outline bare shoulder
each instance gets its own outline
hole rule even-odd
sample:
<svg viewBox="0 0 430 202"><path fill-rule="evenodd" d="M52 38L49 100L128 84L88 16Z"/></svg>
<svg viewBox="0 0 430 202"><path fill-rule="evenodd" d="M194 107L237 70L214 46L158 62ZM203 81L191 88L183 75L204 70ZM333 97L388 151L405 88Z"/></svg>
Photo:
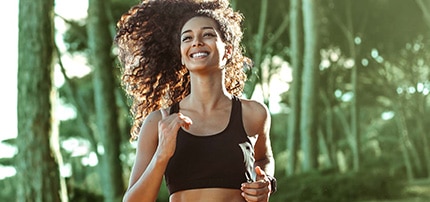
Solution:
<svg viewBox="0 0 430 202"><path fill-rule="evenodd" d="M242 106L243 111L244 115L248 115L257 116L254 118L265 118L270 114L266 105L260 102L253 100L249 99L245 99L241 98Z"/></svg>
<svg viewBox="0 0 430 202"><path fill-rule="evenodd" d="M160 110L157 110L152 112L144 119L143 126L147 124L151 124L158 123L159 119L160 121L162 117L161 112Z"/></svg>
<svg viewBox="0 0 430 202"><path fill-rule="evenodd" d="M162 119L162 115L160 110L156 110L156 111L151 112L144 120L140 129L138 140L148 141L149 140L154 140L152 141L158 140L158 122Z"/></svg>
<svg viewBox="0 0 430 202"><path fill-rule="evenodd" d="M270 114L268 108L264 104L254 100L246 99L241 99L242 107L242 113L244 125L246 131L249 136L253 136L257 134L258 134L262 135L266 133L266 129L270 124Z"/></svg>

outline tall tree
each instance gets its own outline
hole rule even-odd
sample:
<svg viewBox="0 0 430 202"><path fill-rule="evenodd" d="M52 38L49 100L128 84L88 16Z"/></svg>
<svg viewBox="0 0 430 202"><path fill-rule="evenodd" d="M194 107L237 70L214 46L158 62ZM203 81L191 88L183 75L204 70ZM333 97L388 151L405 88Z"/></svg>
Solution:
<svg viewBox="0 0 430 202"><path fill-rule="evenodd" d="M304 44L303 65L302 82L300 126L301 144L301 150L303 154L302 165L302 172L308 172L314 170L317 166L317 150L316 146L317 136L317 111L316 102L318 95L316 87L317 87L319 70L318 61L319 55L317 31L316 8L317 1L307 0L302 1L303 16Z"/></svg>
<svg viewBox="0 0 430 202"><path fill-rule="evenodd" d="M115 101L115 88L114 69L112 64L113 58L111 54L112 39L109 28L109 22L107 14L108 6L108 1L100 0L89 0L87 24L88 40L90 64L92 65L93 69L94 101L95 100L97 133L102 143L104 150L101 155L99 167L99 173L103 189L103 193L105 201L118 201L123 192L124 186L122 175L122 169L121 162L119 158L120 154L120 135L117 117L117 107Z"/></svg>
<svg viewBox="0 0 430 202"><path fill-rule="evenodd" d="M303 62L302 58L303 56L303 26L302 17L301 0L290 0L290 35L291 63L293 76L293 80L291 84L289 98L291 113L290 111L289 119L287 139L288 160L286 169L287 175L291 175L295 174L296 167L297 163L297 153L299 145L300 131L299 129L300 125L300 106L301 84L302 78L301 78Z"/></svg>
<svg viewBox="0 0 430 202"><path fill-rule="evenodd" d="M247 97L252 97L253 93L254 93L255 87L258 83L262 82L258 80L262 77L261 65L263 58L263 47L264 43L263 38L265 32L265 28L268 10L268 0L261 0L260 11L258 27L258 31L255 37L256 38L254 46L255 48L254 59L253 57L254 62L257 66L251 70L251 74L249 78L248 85L246 85L244 90Z"/></svg>
<svg viewBox="0 0 430 202"><path fill-rule="evenodd" d="M54 44L53 14L54 0L20 0L19 2L18 73L18 103L17 107L18 121L18 134L17 143L19 151L17 157L16 165L18 181L17 201L27 201L46 202L67 201L67 196L64 182L60 176L57 160L60 155L58 153L58 139L54 137L56 129L53 123L52 110L53 91L52 84L53 62Z"/></svg>
<svg viewBox="0 0 430 202"><path fill-rule="evenodd" d="M352 153L352 162L354 171L359 171L360 165L360 140L358 122L358 99L358 66L359 60L358 55L358 47L356 42L356 32L360 32L360 30L356 31L353 25L353 20L352 5L354 2L350 0L346 0L343 9L345 12L345 17L344 15L345 22L342 22L341 17L335 16L335 19L338 23L345 38L345 42L347 46L346 54L350 59L354 61L351 70L351 89L348 89L352 92L353 96L351 99L350 112L350 119L348 129L345 133L346 133L348 142Z"/></svg>
<svg viewBox="0 0 430 202"><path fill-rule="evenodd" d="M427 170L427 178L429 178L430 180L430 141L428 137L428 136L425 135L424 130L422 125L421 124L419 128L421 129L420 133L422 134L422 139L424 147L423 147L426 164ZM416 0L417 3L423 14L424 20L426 23L428 28L430 28L430 2L428 1L420 0ZM420 112L424 112L426 110L422 110L421 108ZM419 122L422 123L422 121Z"/></svg>
<svg viewBox="0 0 430 202"><path fill-rule="evenodd" d="M233 5L244 14L245 18L244 25L244 30L245 32L243 41L246 49L246 53L250 56L253 61L254 67L247 72L248 77L243 94L247 97L252 97L255 89L257 85L268 86L270 82L272 72L276 72L278 66L270 62L274 56L281 57L285 57L287 54L287 45L288 37L281 37L287 34L289 19L289 15L284 12L288 7L287 1L281 0L274 0L270 1L266 0L250 0L246 1L232 1ZM265 103L268 104L270 94L264 91L263 98ZM255 5L261 5L256 7Z"/></svg>
<svg viewBox="0 0 430 202"><path fill-rule="evenodd" d="M354 64L352 68L351 75L351 83L353 96L351 102L351 117L350 121L351 127L351 146L353 154L353 170L358 172L360 167L360 141L358 127L358 105L357 101L358 93L358 84L357 80L358 74L357 66L355 61L358 61L357 56L357 48L354 42L354 31L355 31L353 26L351 8L352 10L352 1L348 0L346 10L347 15L346 17L347 21L346 26L349 31L345 33L346 37L348 40L348 44L350 57L354 60Z"/></svg>

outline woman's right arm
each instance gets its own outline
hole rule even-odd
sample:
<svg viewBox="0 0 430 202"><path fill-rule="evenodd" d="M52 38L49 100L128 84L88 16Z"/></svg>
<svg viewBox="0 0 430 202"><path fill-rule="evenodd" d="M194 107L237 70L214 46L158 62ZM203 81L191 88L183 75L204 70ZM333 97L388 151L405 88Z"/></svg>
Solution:
<svg viewBox="0 0 430 202"><path fill-rule="evenodd" d="M136 152L136 158L130 177L129 186L124 196L123 201L131 202L134 201L150 201L152 202L156 200L166 167L170 158L174 153L176 145L176 140L177 132L180 127L187 127L191 124L191 120L179 113L168 116L166 110L152 112L145 120L140 131Z"/></svg>

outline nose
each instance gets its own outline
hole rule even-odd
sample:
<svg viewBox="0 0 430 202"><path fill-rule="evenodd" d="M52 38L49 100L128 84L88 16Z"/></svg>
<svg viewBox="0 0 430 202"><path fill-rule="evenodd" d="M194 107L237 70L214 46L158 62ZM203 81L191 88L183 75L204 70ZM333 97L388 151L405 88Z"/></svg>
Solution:
<svg viewBox="0 0 430 202"><path fill-rule="evenodd" d="M201 37L195 37L192 44L193 47L202 46L203 44L202 39L201 41Z"/></svg>

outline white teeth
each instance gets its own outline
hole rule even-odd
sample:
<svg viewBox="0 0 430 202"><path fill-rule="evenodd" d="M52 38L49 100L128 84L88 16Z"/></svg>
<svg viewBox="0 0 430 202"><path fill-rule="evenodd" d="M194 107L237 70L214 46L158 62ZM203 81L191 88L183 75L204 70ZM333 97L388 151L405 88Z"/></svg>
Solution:
<svg viewBox="0 0 430 202"><path fill-rule="evenodd" d="M208 55L208 53L204 52L197 52L199 53L195 53L190 56L193 58L204 57Z"/></svg>

